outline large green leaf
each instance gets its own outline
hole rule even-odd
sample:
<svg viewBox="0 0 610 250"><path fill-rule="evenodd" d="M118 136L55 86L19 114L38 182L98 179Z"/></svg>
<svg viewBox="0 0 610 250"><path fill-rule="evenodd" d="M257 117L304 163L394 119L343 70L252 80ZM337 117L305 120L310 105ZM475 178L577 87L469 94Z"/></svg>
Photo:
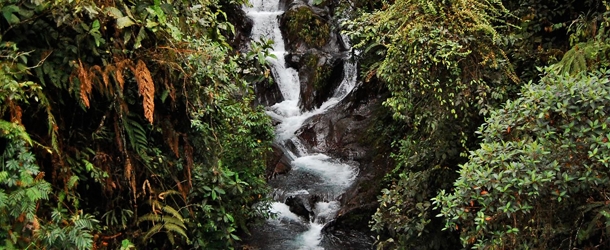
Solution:
<svg viewBox="0 0 610 250"><path fill-rule="evenodd" d="M6 20L7 20L9 24L13 24L21 22L20 21L20 19L13 13L19 12L19 7L14 5L7 5L2 8L2 13Z"/></svg>
<svg viewBox="0 0 610 250"><path fill-rule="evenodd" d="M135 24L130 17L128 17L124 16L126 17L121 17L117 19L117 26L119 29L123 29L123 28L131 26Z"/></svg>

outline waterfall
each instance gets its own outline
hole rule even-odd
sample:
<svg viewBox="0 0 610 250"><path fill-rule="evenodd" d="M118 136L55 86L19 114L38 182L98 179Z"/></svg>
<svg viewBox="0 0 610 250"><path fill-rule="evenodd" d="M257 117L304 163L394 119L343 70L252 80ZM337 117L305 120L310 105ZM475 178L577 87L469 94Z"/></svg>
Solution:
<svg viewBox="0 0 610 250"><path fill-rule="evenodd" d="M272 52L278 59L266 58L270 63L275 81L285 100L267 108L267 114L280 122L276 127L276 141L292 160L292 169L286 176L282 176L282 184L275 187L274 197L275 201L272 205L271 212L278 214L278 218L269 220L259 231L263 234L258 238L268 238L267 240L259 239L263 243L258 243L261 249L324 249L320 245L323 236L322 229L327 222L333 219L340 208L339 198L351 184L359 172L357 167L323 154L311 154L295 134L307 119L315 115L322 114L339 103L350 93L355 86L356 80L356 65L350 60L345 60L343 79L335 91L333 96L326 101L318 108L310 111L302 112L298 105L300 94L300 84L297 70L287 66L284 58L286 54L284 41L279 26L279 19L283 12L279 7L279 0L251 0L252 7L244 7L247 16L253 20L251 39L256 40L262 38L271 39L274 43ZM310 208L313 213L312 219L307 221L291 212L285 203L287 198L301 195L323 197ZM290 143L296 150L292 151L285 147Z"/></svg>

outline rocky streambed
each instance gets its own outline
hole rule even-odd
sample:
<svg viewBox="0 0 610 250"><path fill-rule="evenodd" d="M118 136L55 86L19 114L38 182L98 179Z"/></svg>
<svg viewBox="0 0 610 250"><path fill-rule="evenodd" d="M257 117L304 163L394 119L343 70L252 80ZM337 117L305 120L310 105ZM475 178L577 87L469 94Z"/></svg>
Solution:
<svg viewBox="0 0 610 250"><path fill-rule="evenodd" d="M244 237L244 245L256 249L372 249L374 238L368 227L368 222L375 209L382 178L391 165L385 152L389 149L389 142L381 141L383 137L376 134L375 125L388 118L380 105L386 91L372 83L364 83L358 79L357 64L353 58L348 39L341 35L333 1L325 1L321 6L314 6L306 1L258 1L253 1L253 7L244 8L246 15L252 23L252 31L241 31L252 39L264 37L274 40L273 52L278 59L271 59L275 84L263 83L256 86L258 104L267 106L268 113L276 122L276 142L268 164L268 183L274 189L272 211L278 214L276 218L250 228L251 235Z"/></svg>

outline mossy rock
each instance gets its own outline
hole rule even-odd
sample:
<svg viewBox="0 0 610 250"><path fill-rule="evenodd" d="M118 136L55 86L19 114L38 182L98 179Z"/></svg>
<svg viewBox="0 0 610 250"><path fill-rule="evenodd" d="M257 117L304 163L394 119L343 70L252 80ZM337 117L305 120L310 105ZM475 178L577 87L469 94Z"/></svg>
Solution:
<svg viewBox="0 0 610 250"><path fill-rule="evenodd" d="M324 90L328 82L331 75L332 75L333 65L325 64L319 66L321 57L316 54L311 54L309 53L304 56L303 61L304 66L310 71L309 79L313 85L315 91L319 91Z"/></svg>
<svg viewBox="0 0 610 250"><path fill-rule="evenodd" d="M315 13L312 9L307 6L300 6L291 9L285 12L283 22L285 26L284 30L289 41L289 44L295 51L298 43L304 43L307 47L320 49L326 45L331 40L331 26L328 20Z"/></svg>
<svg viewBox="0 0 610 250"><path fill-rule="evenodd" d="M301 83L301 99L299 105L303 110L310 110L321 105L325 101L333 95L335 89L340 83L343 76L343 59L329 57L322 54L309 52L303 55L299 63L299 76Z"/></svg>

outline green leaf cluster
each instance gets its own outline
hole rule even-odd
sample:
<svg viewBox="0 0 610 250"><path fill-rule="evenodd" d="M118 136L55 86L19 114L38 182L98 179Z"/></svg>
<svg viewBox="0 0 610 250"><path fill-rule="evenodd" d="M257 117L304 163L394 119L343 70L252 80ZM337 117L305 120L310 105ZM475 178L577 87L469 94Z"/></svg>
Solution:
<svg viewBox="0 0 610 250"><path fill-rule="evenodd" d="M459 245L481 249L518 249L577 248L591 245L606 246L608 210L604 193L606 189L607 113L607 65L608 61L607 6L602 1L588 0L577 6L570 1L527 0L513 1L443 0L435 1L397 0L380 3L377 10L360 11L360 16L343 24L359 52L363 80L387 88L390 96L383 103L392 113L396 121L390 128L405 124L391 144L395 166L385 179L387 184L378 197L379 206L371 221L372 228L378 235L377 247L381 249L396 248L446 249ZM516 84L523 81L531 83L520 86Z"/></svg>
<svg viewBox="0 0 610 250"><path fill-rule="evenodd" d="M598 224L607 209L605 191L610 184L608 173L610 154L608 108L610 104L610 84L607 70L600 70L590 75L582 74L572 77L550 73L539 83L524 85L520 98L506 103L502 109L493 111L479 131L482 137L480 148L470 153L469 161L462 165L452 193L441 191L435 199L436 206L447 220L446 229L461 228L462 244L482 248L497 246L512 248L537 247L545 248L556 246L561 238L572 238L571 245L558 245L573 247L586 240L598 237L606 230ZM522 237L527 235L537 235L540 237Z"/></svg>

